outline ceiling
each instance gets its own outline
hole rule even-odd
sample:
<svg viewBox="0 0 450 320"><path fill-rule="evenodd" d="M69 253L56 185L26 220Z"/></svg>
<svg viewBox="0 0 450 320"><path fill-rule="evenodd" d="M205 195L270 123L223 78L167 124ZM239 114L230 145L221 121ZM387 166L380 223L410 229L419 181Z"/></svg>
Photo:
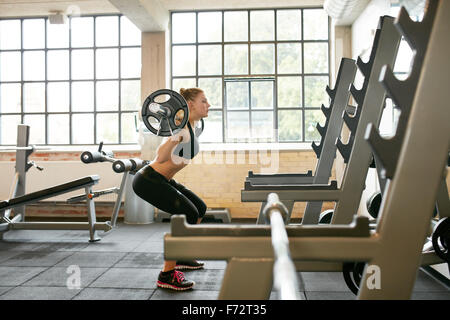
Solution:
<svg viewBox="0 0 450 320"><path fill-rule="evenodd" d="M72 1L62 0L0 0L0 17L46 16L50 13L57 11L84 15L85 14L118 13L121 11L113 4L116 1L102 0L76 0ZM248 0L244 1L238 0L136 0L145 5L157 5L168 11L177 10L190 10L194 9L199 10L215 9L256 8L314 6L323 6L323 0ZM120 1L125 4L127 1ZM128 1L132 3L137 1Z"/></svg>

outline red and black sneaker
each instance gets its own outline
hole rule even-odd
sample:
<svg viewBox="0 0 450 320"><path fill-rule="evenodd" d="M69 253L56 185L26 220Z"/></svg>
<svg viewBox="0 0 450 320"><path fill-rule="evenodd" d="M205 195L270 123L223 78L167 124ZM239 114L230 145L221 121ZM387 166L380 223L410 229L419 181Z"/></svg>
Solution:
<svg viewBox="0 0 450 320"><path fill-rule="evenodd" d="M193 281L186 280L183 273L179 271L175 270L164 272L161 271L158 277L157 286L161 288L166 288L179 291L188 290L194 287L195 282Z"/></svg>
<svg viewBox="0 0 450 320"><path fill-rule="evenodd" d="M176 264L175 269L178 270L194 270L201 269L204 267L204 263L196 261L197 260L190 260L188 261L177 261Z"/></svg>

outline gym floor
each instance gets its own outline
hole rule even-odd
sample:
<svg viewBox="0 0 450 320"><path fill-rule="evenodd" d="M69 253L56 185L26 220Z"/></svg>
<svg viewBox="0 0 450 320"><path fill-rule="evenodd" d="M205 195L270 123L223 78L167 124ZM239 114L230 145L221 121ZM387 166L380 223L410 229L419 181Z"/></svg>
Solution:
<svg viewBox="0 0 450 320"><path fill-rule="evenodd" d="M225 261L205 261L205 269L185 272L187 278L196 281L193 291L177 292L156 288L156 280L162 267L163 253L163 234L169 231L169 223L154 223L146 225L130 225L119 223L118 227L106 235L100 231L101 241L94 243L88 243L88 231L39 231L13 230L4 234L4 239L0 241L0 300L72 300L171 300L175 299L190 300L206 300L217 299L226 265ZM299 293L302 300L351 300L355 298L346 285L340 272L300 272L299 276L300 284ZM442 300L450 300L450 290L424 272L419 271L413 294L411 299ZM72 284L73 265L80 267L81 288L69 289L67 283ZM276 299L276 293L272 292L270 299Z"/></svg>

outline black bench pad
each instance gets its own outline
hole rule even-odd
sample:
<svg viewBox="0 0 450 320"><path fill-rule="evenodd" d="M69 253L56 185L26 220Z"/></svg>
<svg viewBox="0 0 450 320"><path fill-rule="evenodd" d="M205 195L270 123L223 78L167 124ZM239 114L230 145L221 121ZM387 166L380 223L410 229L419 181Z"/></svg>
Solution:
<svg viewBox="0 0 450 320"><path fill-rule="evenodd" d="M27 204L25 203L32 203L48 198L62 194L85 187L91 185L97 184L100 178L98 175L92 175L86 177L75 180L59 185L27 194L14 198L0 202L0 210L5 210L14 207Z"/></svg>

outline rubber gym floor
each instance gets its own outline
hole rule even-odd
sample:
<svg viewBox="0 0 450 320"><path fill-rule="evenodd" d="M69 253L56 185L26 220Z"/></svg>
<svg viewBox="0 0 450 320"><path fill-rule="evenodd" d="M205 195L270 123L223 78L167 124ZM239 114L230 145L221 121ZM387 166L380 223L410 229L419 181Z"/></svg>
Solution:
<svg viewBox="0 0 450 320"><path fill-rule="evenodd" d="M6 233L0 243L0 300L7 300L144 300L171 300L175 299L190 300L206 300L217 299L226 265L226 261L213 261L205 260L205 269L185 272L186 277L197 282L193 290L182 292L177 292L156 288L156 281L162 266L163 254L163 233L169 232L170 224L165 222L155 223L145 225L128 225L120 222L117 228L107 234L99 232L102 240L95 243L88 243L88 231L42 231L14 230ZM299 292L302 300L351 300L355 298L346 285L340 272L298 272L300 283ZM450 300L450 289L420 270L413 291L412 299L441 300ZM71 278L75 269L70 266L79 266L80 276L79 288L68 288L77 283ZM273 290L270 299L276 299L276 294Z"/></svg>

